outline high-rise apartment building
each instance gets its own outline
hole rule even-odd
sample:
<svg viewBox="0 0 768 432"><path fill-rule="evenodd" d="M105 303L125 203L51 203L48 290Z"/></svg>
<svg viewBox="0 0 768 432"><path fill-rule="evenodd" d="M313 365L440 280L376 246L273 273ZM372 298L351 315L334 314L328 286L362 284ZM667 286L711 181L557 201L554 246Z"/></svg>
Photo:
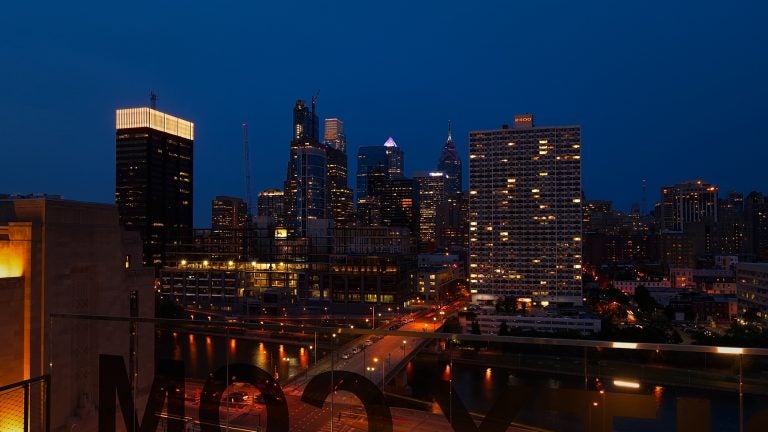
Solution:
<svg viewBox="0 0 768 432"><path fill-rule="evenodd" d="M462 163L453 141L450 122L448 128L448 136L437 165L437 171L444 173L446 185L446 193L450 195L459 194L462 190Z"/></svg>
<svg viewBox="0 0 768 432"><path fill-rule="evenodd" d="M717 223L718 188L712 185L699 180L681 183L673 186L666 186L661 189L661 227L663 231L678 232L684 231L687 223L703 221L707 219Z"/></svg>
<svg viewBox="0 0 768 432"><path fill-rule="evenodd" d="M212 227L211 234L213 242L229 255L234 255L243 260L247 259L246 250L246 240L248 217L248 213L247 204L240 198L224 196L217 196L212 202Z"/></svg>
<svg viewBox="0 0 768 432"><path fill-rule="evenodd" d="M474 302L491 302L505 295L520 298L542 305L552 303L581 304L582 228L581 185L581 130L579 126L534 126L532 114L515 116L514 128L504 125L501 129L470 132L470 288Z"/></svg>
<svg viewBox="0 0 768 432"><path fill-rule="evenodd" d="M335 118L325 119L324 145L325 144L327 156L327 176L329 215L337 225L345 225L352 221L354 209L352 191L348 185L348 170L346 148L346 138L344 134L342 121Z"/></svg>
<svg viewBox="0 0 768 432"><path fill-rule="evenodd" d="M141 235L143 243L143 262L148 265L159 265L165 262L166 246L187 242L190 238L193 225L193 150L194 128L193 123L147 107L116 110L116 186L115 197L121 223L126 229L138 231Z"/></svg>

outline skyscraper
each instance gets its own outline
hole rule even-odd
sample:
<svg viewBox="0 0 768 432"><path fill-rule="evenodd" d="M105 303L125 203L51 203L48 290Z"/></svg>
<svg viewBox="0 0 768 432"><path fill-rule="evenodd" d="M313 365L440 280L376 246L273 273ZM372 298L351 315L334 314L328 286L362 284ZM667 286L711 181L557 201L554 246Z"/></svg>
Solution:
<svg viewBox="0 0 768 432"><path fill-rule="evenodd" d="M325 120L324 142L327 155L327 174L329 217L333 219L337 225L343 225L352 221L354 211L352 192L348 185L348 173L346 147L346 138L344 134L342 121L335 118Z"/></svg>
<svg viewBox="0 0 768 432"><path fill-rule="evenodd" d="M390 179L380 183L377 188L375 196L369 196L367 199L374 202L378 200L381 225L393 227L406 227L413 232L415 223L414 184L414 180L402 177Z"/></svg>
<svg viewBox="0 0 768 432"><path fill-rule="evenodd" d="M390 136L383 146L362 146L358 148L357 186L356 191L358 199L366 197L370 195L375 195L376 183L384 179L403 178L404 153Z"/></svg>
<svg viewBox="0 0 768 432"><path fill-rule="evenodd" d="M285 228L284 215L284 193L280 189L269 188L259 193L257 200L257 216L264 217L272 217L275 226Z"/></svg>
<svg viewBox="0 0 768 432"><path fill-rule="evenodd" d="M448 128L448 136L445 144L437 164L437 171L444 173L446 184L446 194L453 195L460 193L462 189L462 164L453 142L451 130L451 124L449 121Z"/></svg>
<svg viewBox="0 0 768 432"><path fill-rule="evenodd" d="M443 232L447 215L447 205L446 193L448 178L443 172L430 172L414 175L415 192L414 194L417 204L416 226L419 240L419 252L430 253L434 251L438 242L438 238Z"/></svg>
<svg viewBox="0 0 768 432"><path fill-rule="evenodd" d="M242 199L233 197L223 196L217 196L212 202L212 239L221 251L225 252L230 256L236 256L240 259L247 259L245 246L246 246L246 233L248 217L247 205Z"/></svg>
<svg viewBox="0 0 768 432"><path fill-rule="evenodd" d="M514 128L504 125L501 129L470 132L470 288L474 302L491 302L503 296L525 298L539 304L558 303L581 304L581 240L582 236L580 126L536 127L533 123L533 115L515 115Z"/></svg>
<svg viewBox="0 0 768 432"><path fill-rule="evenodd" d="M346 138L343 127L343 123L340 119L334 118L325 119L324 138L324 142L327 147L333 148L341 151L345 153L346 151Z"/></svg>
<svg viewBox="0 0 768 432"><path fill-rule="evenodd" d="M466 236L462 235L463 231L462 227L467 221L461 217L461 209L463 197L462 192L462 163L453 141L450 120L448 126L448 136L437 165L437 171L445 174L445 197L443 219L435 238L437 248L441 249L460 248L464 247Z"/></svg>
<svg viewBox="0 0 768 432"><path fill-rule="evenodd" d="M325 149L307 146L298 148L296 162L298 185L296 196L296 215L294 227L294 235L301 237L306 236L309 219L328 219L327 174L327 155ZM289 220L289 227L292 225Z"/></svg>
<svg viewBox="0 0 768 432"><path fill-rule="evenodd" d="M685 230L685 224L704 221L707 219L714 223L717 219L718 188L712 185L698 180L685 182L672 186L666 186L661 189L661 230L672 232L681 232Z"/></svg>
<svg viewBox="0 0 768 432"><path fill-rule="evenodd" d="M301 227L305 225L308 209L300 209L298 205L316 205L321 200L325 206L326 182L325 172L321 176L316 167L320 162L326 170L325 146L319 142L319 126L318 118L315 112L315 101L313 97L311 108L302 100L296 100L293 111L293 128L289 159L286 178L284 185L284 217L289 235L302 236ZM323 184L311 183L312 192L301 188L310 184L313 179L319 181ZM318 209L314 209L308 212L313 213ZM312 179L305 177L309 175Z"/></svg>
<svg viewBox="0 0 768 432"><path fill-rule="evenodd" d="M121 224L129 230L140 231L143 243L143 262L148 265L159 265L165 262L166 245L189 241L193 224L193 151L194 125L190 122L147 107L116 110L116 188L115 197Z"/></svg>

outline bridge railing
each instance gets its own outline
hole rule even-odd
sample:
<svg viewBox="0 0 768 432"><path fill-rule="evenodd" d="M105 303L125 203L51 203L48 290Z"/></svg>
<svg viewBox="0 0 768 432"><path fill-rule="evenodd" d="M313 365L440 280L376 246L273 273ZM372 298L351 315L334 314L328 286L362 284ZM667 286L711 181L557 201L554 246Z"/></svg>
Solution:
<svg viewBox="0 0 768 432"><path fill-rule="evenodd" d="M372 329L358 323L289 317L268 323L235 321L183 320L71 315L51 315L46 360L51 379L52 430L225 431L353 431L357 430L412 431L443 430L465 431L542 430L569 431L768 431L768 349L739 346L713 346L611 341L574 338L525 337L469 334L429 317Z"/></svg>

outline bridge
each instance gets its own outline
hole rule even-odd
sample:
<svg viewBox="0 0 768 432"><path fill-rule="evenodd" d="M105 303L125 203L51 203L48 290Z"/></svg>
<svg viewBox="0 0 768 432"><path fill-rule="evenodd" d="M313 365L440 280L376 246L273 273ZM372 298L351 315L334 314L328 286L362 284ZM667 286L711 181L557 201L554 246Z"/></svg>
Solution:
<svg viewBox="0 0 768 432"><path fill-rule="evenodd" d="M292 377L282 384L285 389L300 394L311 378L321 373L332 370L336 371L340 370L354 372L366 377L378 386L382 387L394 377L406 366L408 362L436 337L436 334L442 327L444 321L421 317L392 331L382 328L374 330L346 329L344 331L357 333L361 336L335 350L302 373ZM374 342L367 346L363 345L365 341L369 339L371 335L378 336L378 341L374 337ZM352 349L360 346L360 351L352 355Z"/></svg>

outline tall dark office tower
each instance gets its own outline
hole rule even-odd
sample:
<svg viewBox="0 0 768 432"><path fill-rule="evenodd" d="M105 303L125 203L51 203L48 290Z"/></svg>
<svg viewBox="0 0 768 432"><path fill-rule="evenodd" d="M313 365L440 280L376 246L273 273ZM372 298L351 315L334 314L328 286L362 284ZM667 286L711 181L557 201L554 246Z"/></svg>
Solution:
<svg viewBox="0 0 768 432"><path fill-rule="evenodd" d="M750 192L744 201L744 226L745 230L744 249L748 259L763 261L768 261L768 201L762 193L758 192Z"/></svg>
<svg viewBox="0 0 768 432"><path fill-rule="evenodd" d="M448 127L448 136L442 152L438 161L437 167L437 171L445 174L446 186L446 193L452 195L460 193L462 189L462 164L453 142L450 121Z"/></svg>
<svg viewBox="0 0 768 432"><path fill-rule="evenodd" d="M246 203L239 198L224 196L217 196L212 202L212 228L211 233L212 241L217 245L219 250L226 253L229 256L236 256L240 259L247 259L245 245L246 233L248 217L248 211Z"/></svg>
<svg viewBox="0 0 768 432"><path fill-rule="evenodd" d="M269 188L259 193L257 200L257 216L268 217L272 217L275 225L277 227L285 228L284 213L284 194L282 190L271 188Z"/></svg>
<svg viewBox="0 0 768 432"><path fill-rule="evenodd" d="M116 188L115 197L121 223L126 229L140 231L143 242L143 260L146 265L160 265L166 262L166 245L187 243L191 240L193 221L193 152L194 124L151 108L140 108L120 109L116 110Z"/></svg>
<svg viewBox="0 0 768 432"><path fill-rule="evenodd" d="M307 168L315 163L318 156L315 152L307 152L302 149L317 149L325 153L325 147L319 143L319 131L318 118L315 112L315 101L313 97L311 108L302 100L296 100L293 111L293 124L292 137L286 179L284 186L284 207L286 227L290 236L301 235L295 231L303 224L300 217L307 217L299 214L304 212L299 210L298 206L300 202L306 204L313 200L306 196L299 196L303 193L300 189L301 184L308 184L308 179L300 180L299 158L301 152L304 159L303 168ZM310 175L318 174L313 170L309 170ZM325 198L325 192L323 192L323 201ZM325 188L325 182L321 187ZM316 187L320 185L312 185Z"/></svg>
<svg viewBox="0 0 768 432"><path fill-rule="evenodd" d="M335 221L336 225L344 225L352 222L354 209L352 191L348 185L348 175L346 147L346 138L343 131L343 124L341 120L334 118L325 120L324 142L326 147L327 159L327 175L329 215Z"/></svg>
<svg viewBox="0 0 768 432"><path fill-rule="evenodd" d="M408 227L413 233L415 224L414 183L413 179L403 178L394 178L383 182L377 186L376 195L367 199L372 200L378 199L380 204L379 209L381 225L395 227Z"/></svg>
<svg viewBox="0 0 768 432"><path fill-rule="evenodd" d="M398 147L394 140L390 136L383 146L361 146L358 150L357 185L356 189L357 199L363 198L375 194L376 185L379 181L403 177L404 155L403 151Z"/></svg>
<svg viewBox="0 0 768 432"><path fill-rule="evenodd" d="M431 172L414 175L415 192L417 212L416 213L419 251L423 253L431 253L435 251L440 236L443 232L447 221L447 196L446 192L448 180L446 175L441 172Z"/></svg>
<svg viewBox="0 0 768 432"><path fill-rule="evenodd" d="M297 159L298 187L296 197L296 218L294 228L294 235L301 237L306 236L308 225L310 219L328 219L327 184L327 157L325 149L312 147L302 147L297 150Z"/></svg>
<svg viewBox="0 0 768 432"><path fill-rule="evenodd" d="M470 288L474 302L491 302L504 295L525 298L543 305L550 303L581 304L582 227L580 143L580 126L535 127L531 114L515 116L514 128L504 125L501 129L470 132Z"/></svg>
<svg viewBox="0 0 768 432"><path fill-rule="evenodd" d="M706 221L717 222L718 188L712 185L698 180L685 182L672 186L666 186L661 189L661 229L668 232L683 232L687 223Z"/></svg>
<svg viewBox="0 0 768 432"><path fill-rule="evenodd" d="M452 138L451 125L449 120L448 127L448 136L437 165L437 171L444 173L446 186L445 190L444 219L439 227L435 240L437 248L444 250L457 247L463 247L466 236L461 235L462 225L467 222L461 218L462 184L462 164Z"/></svg>

